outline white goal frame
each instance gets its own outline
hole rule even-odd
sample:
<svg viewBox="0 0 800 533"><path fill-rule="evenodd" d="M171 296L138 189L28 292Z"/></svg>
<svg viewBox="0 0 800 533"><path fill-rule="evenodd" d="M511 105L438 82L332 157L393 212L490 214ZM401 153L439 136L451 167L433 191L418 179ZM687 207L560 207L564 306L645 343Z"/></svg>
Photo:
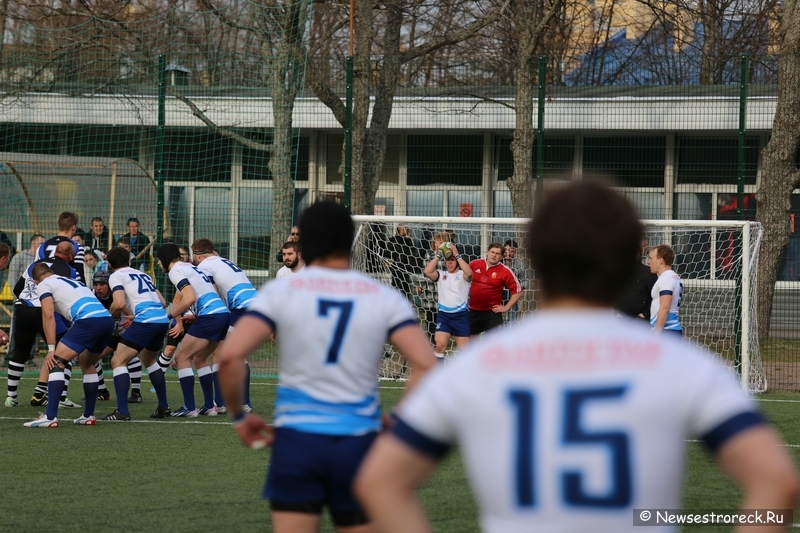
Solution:
<svg viewBox="0 0 800 533"><path fill-rule="evenodd" d="M729 230L733 228L741 228L742 241L741 252L741 336L740 352L741 364L741 386L747 392L764 392L766 388L766 377L762 376L754 387L750 382L751 376L751 353L754 347L758 353L758 338L751 338L750 331L752 326L756 326L755 316L751 314L753 270L757 265L753 258L758 256L763 229L760 223L749 221L667 220L641 220L642 224L649 228L662 228L668 236L673 228L711 228L712 245L716 242L716 233L712 229ZM484 225L488 226L511 225L524 228L531 220L524 218L467 217L376 216L372 215L353 215L354 222L383 224L391 226L406 223L411 225L428 224L444 225L456 227L460 225ZM716 269L711 267L711 280L683 280L687 287L714 284L731 287L735 285L735 281L714 279ZM489 228L481 228L481 240L480 249L485 250L489 243ZM711 245L711 265L716 264L716 246ZM364 226L357 226L355 242ZM750 234L755 233L755 242Z"/></svg>

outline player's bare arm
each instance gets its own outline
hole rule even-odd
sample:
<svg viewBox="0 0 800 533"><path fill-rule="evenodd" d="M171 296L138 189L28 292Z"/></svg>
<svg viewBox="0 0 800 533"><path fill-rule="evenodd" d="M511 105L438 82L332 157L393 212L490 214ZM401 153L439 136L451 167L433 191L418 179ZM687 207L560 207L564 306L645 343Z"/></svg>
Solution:
<svg viewBox="0 0 800 533"><path fill-rule="evenodd" d="M428 264L423 271L423 275L427 278L433 281L438 281L438 274L437 270L441 256L437 253L433 258Z"/></svg>
<svg viewBox="0 0 800 533"><path fill-rule="evenodd" d="M464 274L464 281L471 282L473 278L473 272L468 262L463 259L454 243L450 243L450 246L457 261L460 267Z"/></svg>
<svg viewBox="0 0 800 533"><path fill-rule="evenodd" d="M126 303L124 291L118 290L113 292L111 307L110 306L109 312L115 317L119 316L123 311L125 309Z"/></svg>
<svg viewBox="0 0 800 533"><path fill-rule="evenodd" d="M659 298L659 308L655 327L655 331L658 332L662 331L667 321L673 297L670 293L666 295L661 295Z"/></svg>
<svg viewBox="0 0 800 533"><path fill-rule="evenodd" d="M196 302L197 298L195 293L190 284L186 284L183 288L180 289L180 299L176 298L173 303L173 307L170 318L176 318L182 315Z"/></svg>
<svg viewBox="0 0 800 533"><path fill-rule="evenodd" d="M355 482L354 490L369 516L373 517L373 522L377 530L383 533L424 533L432 530L415 494L417 488L423 480L429 476L436 466L436 460L411 448L391 434L382 434L374 444L362 464ZM392 479L393 483L384 483L388 479Z"/></svg>
<svg viewBox="0 0 800 533"><path fill-rule="evenodd" d="M506 305L498 305L493 307L492 311L496 313L502 313L506 312L512 308L517 302L521 297L524 291L521 291L515 294L512 294L508 301Z"/></svg>
<svg viewBox="0 0 800 533"><path fill-rule="evenodd" d="M245 415L242 410L243 400L242 390L244 381L244 360L264 342L272 336L273 330L266 322L252 316L245 316L240 319L235 328L228 336L217 353L216 359L219 366L218 373L219 382L230 416L233 421L238 435L244 445L253 448L260 448L272 443L271 427L259 417L253 414Z"/></svg>
<svg viewBox="0 0 800 533"><path fill-rule="evenodd" d="M414 324L399 329L393 333L389 339L389 342L396 347L401 356L407 360L411 368L411 374L405 388L404 395L415 387L421 377L429 370L437 364L433 350L427 338L418 325Z"/></svg>
<svg viewBox="0 0 800 533"><path fill-rule="evenodd" d="M744 431L728 440L717 452L717 459L721 467L744 491L744 498L741 505L741 509L791 509L795 507L800 485L796 468L782 440L771 426L761 425ZM783 528L774 525L741 527L734 531L746 531L750 533L788 531L789 523Z"/></svg>
<svg viewBox="0 0 800 533"><path fill-rule="evenodd" d="M45 365L48 370L53 368L55 361L53 357L55 351L56 341L55 307L52 298L44 298L41 302L43 328L44 330L46 343L48 347L48 353L45 360Z"/></svg>

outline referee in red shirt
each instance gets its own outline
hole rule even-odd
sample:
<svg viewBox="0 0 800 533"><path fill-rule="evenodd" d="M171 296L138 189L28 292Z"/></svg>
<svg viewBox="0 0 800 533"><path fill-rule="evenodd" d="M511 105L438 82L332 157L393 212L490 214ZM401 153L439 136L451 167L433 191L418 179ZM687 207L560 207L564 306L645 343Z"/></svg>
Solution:
<svg viewBox="0 0 800 533"><path fill-rule="evenodd" d="M523 288L511 269L503 264L503 245L499 243L493 243L489 245L486 259L476 259L468 264L473 272L473 278L469 294L469 314L470 332L473 337L503 324L502 313L506 312L514 306L522 295ZM504 286L512 294L506 305L502 305L502 295Z"/></svg>

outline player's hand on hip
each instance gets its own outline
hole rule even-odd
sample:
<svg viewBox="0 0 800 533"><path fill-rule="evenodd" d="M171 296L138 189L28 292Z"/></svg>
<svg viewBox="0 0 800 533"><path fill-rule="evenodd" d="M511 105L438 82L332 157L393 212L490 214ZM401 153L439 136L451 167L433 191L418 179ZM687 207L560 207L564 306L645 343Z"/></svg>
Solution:
<svg viewBox="0 0 800 533"><path fill-rule="evenodd" d="M254 449L258 449L263 448L272 444L274 440L274 428L258 416L250 414L246 416L244 420L235 425L235 429L240 439L245 446Z"/></svg>
<svg viewBox="0 0 800 533"><path fill-rule="evenodd" d="M120 325L123 329L126 329L130 327L130 326L133 322L133 316L127 315L123 315L122 318Z"/></svg>
<svg viewBox="0 0 800 533"><path fill-rule="evenodd" d="M507 311L507 309L502 305L495 305L492 309L493 312L498 313L502 313Z"/></svg>

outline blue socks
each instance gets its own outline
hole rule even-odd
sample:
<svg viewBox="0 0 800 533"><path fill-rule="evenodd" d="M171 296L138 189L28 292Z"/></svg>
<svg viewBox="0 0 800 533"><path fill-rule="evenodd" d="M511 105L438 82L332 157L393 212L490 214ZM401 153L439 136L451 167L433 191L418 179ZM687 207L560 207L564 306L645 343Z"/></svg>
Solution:
<svg viewBox="0 0 800 533"><path fill-rule="evenodd" d="M225 406L225 402L219 385L218 376L218 364L212 364L212 373L214 392L214 401L217 407L221 407Z"/></svg>
<svg viewBox="0 0 800 533"><path fill-rule="evenodd" d="M48 404L46 410L46 417L51 420L57 418L59 402L61 395L65 388L64 373L60 369L50 372L48 380L48 384L47 388L48 392Z"/></svg>
<svg viewBox="0 0 800 533"><path fill-rule="evenodd" d="M196 409L194 394L194 374L191 368L178 369L179 382L184 396L184 405L188 410L193 411Z"/></svg>
<svg viewBox="0 0 800 533"><path fill-rule="evenodd" d="M207 366L205 367L197 368L197 372L204 398L204 408L210 409L214 407L214 381L211 367Z"/></svg>
<svg viewBox="0 0 800 533"><path fill-rule="evenodd" d="M115 391L117 398L117 412L124 414L130 414L128 403L128 391L130 384L130 375L126 366L121 366L113 369L113 378ZM87 397L87 405L88 403L88 395Z"/></svg>
<svg viewBox="0 0 800 533"><path fill-rule="evenodd" d="M147 368L148 375L158 398L158 407L163 409L168 407L165 376L161 367L157 362Z"/></svg>

